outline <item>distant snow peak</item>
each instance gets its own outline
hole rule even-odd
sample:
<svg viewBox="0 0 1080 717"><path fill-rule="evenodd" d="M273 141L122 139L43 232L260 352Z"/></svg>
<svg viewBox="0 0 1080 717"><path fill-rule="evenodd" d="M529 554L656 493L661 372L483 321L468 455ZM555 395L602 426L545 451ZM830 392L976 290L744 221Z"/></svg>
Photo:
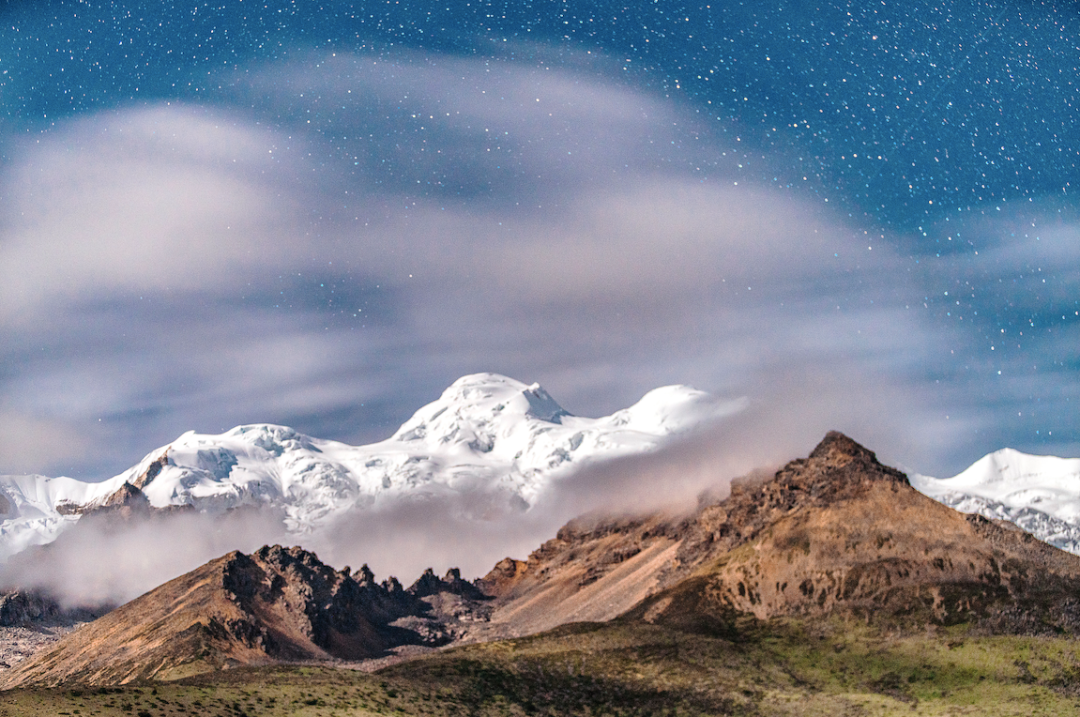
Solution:
<svg viewBox="0 0 1080 717"><path fill-rule="evenodd" d="M182 506L213 514L246 507L271 508L291 533L307 533L352 511L378 511L402 501L427 501L469 495L468 518L482 520L506 511L527 511L553 482L563 480L580 467L619 457L655 451L674 437L740 411L746 402L722 400L684 385L652 390L633 406L603 418L583 418L568 413L537 382L529 385L495 373L477 373L457 379L435 401L419 409L389 439L360 447L306 436L289 427L267 424L241 425L217 436L188 431L171 443L148 453L139 463L112 479L92 484L71 479L34 476L0 477L0 498L9 504L0 521L0 561L30 545L49 543L93 505L104 505L128 484L142 494L152 509L171 509Z"/></svg>
<svg viewBox="0 0 1080 717"><path fill-rule="evenodd" d="M1041 540L1073 553L1080 554L1080 459L1029 455L1007 447L985 456L953 478L940 479L914 474L910 480L915 488L932 498L959 511L1012 522Z"/></svg>

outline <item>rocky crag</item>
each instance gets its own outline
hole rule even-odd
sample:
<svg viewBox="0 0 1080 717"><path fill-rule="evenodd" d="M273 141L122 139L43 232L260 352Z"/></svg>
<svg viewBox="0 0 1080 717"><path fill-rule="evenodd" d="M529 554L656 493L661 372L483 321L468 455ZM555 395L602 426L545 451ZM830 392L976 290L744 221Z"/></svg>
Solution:
<svg viewBox="0 0 1080 717"><path fill-rule="evenodd" d="M451 641L462 631L457 626L484 613L484 596L454 570L441 579L429 571L407 590L394 577L378 583L368 568L336 570L320 562L315 555L299 548L264 547L250 555L233 551L126 604L60 640L57 644L0 676L0 688L16 686L52 686L69 683L104 685L154 679L170 679L233 666L309 660L357 660L385 655L391 648L407 645L437 646Z"/></svg>

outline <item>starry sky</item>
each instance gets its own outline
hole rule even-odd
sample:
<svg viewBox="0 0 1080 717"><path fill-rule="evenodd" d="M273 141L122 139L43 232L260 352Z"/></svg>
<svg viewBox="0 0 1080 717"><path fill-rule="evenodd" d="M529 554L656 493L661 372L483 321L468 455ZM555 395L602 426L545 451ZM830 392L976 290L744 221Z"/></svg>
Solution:
<svg viewBox="0 0 1080 717"><path fill-rule="evenodd" d="M629 405L651 388L677 382L750 401L734 451L755 434L763 462L804 454L827 429L844 430L902 468L945 477L1004 445L1039 454L1080 455L1080 214L1078 210L1080 15L1076 3L1002 2L609 2L605 1L335 2L16 0L0 8L0 472L111 477L188 429L211 433L254 421L286 424L313 435L356 443L380 440L461 374L490 370L542 385L570 412L595 417Z"/></svg>

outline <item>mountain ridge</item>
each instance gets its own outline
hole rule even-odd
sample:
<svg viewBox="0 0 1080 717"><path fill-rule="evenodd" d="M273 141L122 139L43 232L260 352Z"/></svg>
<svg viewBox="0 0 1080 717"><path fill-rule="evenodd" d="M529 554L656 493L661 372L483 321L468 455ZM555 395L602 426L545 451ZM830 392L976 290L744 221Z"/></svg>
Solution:
<svg viewBox="0 0 1080 717"><path fill-rule="evenodd" d="M790 461L770 477L757 476L736 485L726 498L706 494L691 514L589 515L568 523L524 561L503 559L483 578L469 584L453 571L441 580L429 570L406 591L392 578L377 586L369 570L334 570L301 548L264 547L249 556L234 551L156 589L84 627L0 678L0 688L168 680L233 666L297 660L353 660L382 656L405 646L489 641L535 634L570 622L621 622L695 633L736 636L744 624L782 618L820 620L838 616L856 617L860 623L921 629L962 624L990 634L1080 634L1080 558L1038 541L1015 528L957 512L916 491L903 472L881 464L873 452L840 433L830 432L807 457Z"/></svg>
<svg viewBox="0 0 1080 717"><path fill-rule="evenodd" d="M217 514L241 507L267 507L278 512L287 532L301 535L353 509L374 510L394 502L472 491L488 492L506 510L527 510L555 480L584 465L655 450L676 437L741 410L744 402L722 400L683 385L654 389L632 406L596 420L571 415L537 384L528 385L497 374L481 373L458 378L437 400L421 408L388 439L361 447L310 437L287 427L268 424L242 425L216 436L187 432L168 445L153 450L131 468L103 482L90 483L64 477L0 476L0 562L31 546L49 543L89 512L121 504L167 510L187 505L197 511Z"/></svg>

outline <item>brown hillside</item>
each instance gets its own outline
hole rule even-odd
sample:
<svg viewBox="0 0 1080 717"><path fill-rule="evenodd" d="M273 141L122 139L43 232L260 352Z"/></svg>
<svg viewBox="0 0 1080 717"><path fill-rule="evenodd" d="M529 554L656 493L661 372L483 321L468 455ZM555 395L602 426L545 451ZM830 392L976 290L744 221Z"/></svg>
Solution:
<svg viewBox="0 0 1080 717"><path fill-rule="evenodd" d="M737 482L727 498L704 500L693 515L578 519L567 525L525 561L505 559L478 583L497 598L488 634L522 635L568 622L609 620L634 608L630 616L651 621L695 620L710 615L717 619L739 613L765 618L781 615L817 615L846 611L867 618L899 618L946 623L974 620L994 631L1072 630L1080 624L1080 558L1039 542L1016 528L957 513L912 489L903 473L880 464L873 453L842 434L831 431L806 459L793 460L774 475Z"/></svg>
<svg viewBox="0 0 1080 717"><path fill-rule="evenodd" d="M853 614L868 620L948 624L970 622L996 632L1076 632L1080 625L1080 558L1042 543L1012 526L997 525L980 517L960 514L914 491L903 474L878 463L873 453L842 435L831 432L807 459L790 462L770 482L736 493L721 504L705 509L689 526L690 532L678 552L697 567L689 577L638 606L630 616L661 623L710 618L722 623L738 612L764 618L787 615Z"/></svg>
<svg viewBox="0 0 1080 717"><path fill-rule="evenodd" d="M235 551L169 582L72 633L43 654L36 655L1 677L0 688L68 684L119 684L148 679L169 679L239 664L259 664L277 661L324 659L359 659L382 655L389 647L430 641L413 631L391 625L397 619L425 614L429 607L392 578L378 586L365 566L353 576L347 568L337 572L301 548L264 547L250 556Z"/></svg>

